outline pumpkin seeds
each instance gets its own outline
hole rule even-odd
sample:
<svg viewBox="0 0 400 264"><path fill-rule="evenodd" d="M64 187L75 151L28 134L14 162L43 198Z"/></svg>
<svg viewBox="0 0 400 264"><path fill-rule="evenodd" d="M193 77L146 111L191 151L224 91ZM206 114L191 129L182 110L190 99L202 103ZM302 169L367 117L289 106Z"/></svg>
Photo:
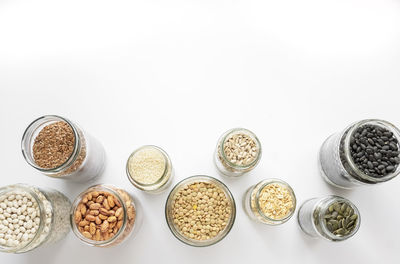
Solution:
<svg viewBox="0 0 400 264"><path fill-rule="evenodd" d="M324 221L323 221L328 230L333 234L337 236L344 236L348 235L353 231L357 224L358 215L354 213L354 211L351 206L347 203L343 201L337 201L330 205L325 212L323 217Z"/></svg>

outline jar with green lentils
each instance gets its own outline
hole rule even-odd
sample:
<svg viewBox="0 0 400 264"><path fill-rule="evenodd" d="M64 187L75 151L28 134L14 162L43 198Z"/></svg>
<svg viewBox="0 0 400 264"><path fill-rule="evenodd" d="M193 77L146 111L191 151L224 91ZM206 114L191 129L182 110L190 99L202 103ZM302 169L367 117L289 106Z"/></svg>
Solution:
<svg viewBox="0 0 400 264"><path fill-rule="evenodd" d="M356 234L360 226L361 221L359 211L355 205L345 198L337 196L328 196L320 198L313 198L306 201L302 204L298 212L298 222L303 232L312 237L319 237L334 242L346 240Z"/></svg>
<svg viewBox="0 0 400 264"><path fill-rule="evenodd" d="M170 193L165 206L165 212L167 223L174 236L182 242L189 245L199 247L210 246L222 240L230 231L234 223L236 214L236 208L234 199L228 188L220 181L212 177L203 175L189 177L177 184Z"/></svg>

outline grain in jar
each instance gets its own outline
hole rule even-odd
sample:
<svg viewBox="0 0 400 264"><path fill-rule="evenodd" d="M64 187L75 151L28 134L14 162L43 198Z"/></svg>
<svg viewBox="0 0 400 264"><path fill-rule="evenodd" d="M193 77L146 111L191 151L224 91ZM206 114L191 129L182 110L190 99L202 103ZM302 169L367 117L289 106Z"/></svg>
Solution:
<svg viewBox="0 0 400 264"><path fill-rule="evenodd" d="M236 176L240 176L254 169L258 163L261 157L261 145L255 134L249 130L242 128L234 128L224 133L218 141L214 156L214 160L217 168L223 175L235 177Z"/></svg>
<svg viewBox="0 0 400 264"><path fill-rule="evenodd" d="M293 189L284 181L277 179L266 179L253 186L250 187L245 194L243 200L245 211L250 218L258 222L270 225L278 225L286 222L293 216L296 206L296 198Z"/></svg>
<svg viewBox="0 0 400 264"><path fill-rule="evenodd" d="M97 140L81 129L78 125L67 119L59 116L51 115L43 116L33 121L27 128L24 133L21 144L22 152L27 163L40 172L47 176L64 179L79 181L87 181L101 174L104 168L105 160L105 153L103 147Z"/></svg>
<svg viewBox="0 0 400 264"><path fill-rule="evenodd" d="M159 193L166 189L171 184L173 176L173 170L171 161L167 153L159 147L150 145L146 145L141 147L133 152L128 159L126 166L126 170L128 178L135 187L141 190L151 193Z"/></svg>
<svg viewBox="0 0 400 264"><path fill-rule="evenodd" d="M0 251L14 253L24 253L39 247L55 243L65 237L68 233L70 229L68 216L71 204L67 197L55 190L43 188L39 188L24 184L16 184L0 188Z"/></svg>
<svg viewBox="0 0 400 264"><path fill-rule="evenodd" d="M234 223L236 212L235 202L228 188L221 182L209 176L192 176L178 183L171 192L167 200L166 207L166 217L168 225L172 233L181 241L189 245L201 247L202 246L208 246L216 243L221 240L228 234Z"/></svg>

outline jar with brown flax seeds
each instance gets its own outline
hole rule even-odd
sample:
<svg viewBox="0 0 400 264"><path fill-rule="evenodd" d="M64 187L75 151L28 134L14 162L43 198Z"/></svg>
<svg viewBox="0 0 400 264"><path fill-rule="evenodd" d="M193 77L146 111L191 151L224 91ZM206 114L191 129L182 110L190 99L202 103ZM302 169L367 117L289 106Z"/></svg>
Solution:
<svg viewBox="0 0 400 264"><path fill-rule="evenodd" d="M105 153L101 144L94 138L84 131L75 123L63 117L52 115L46 115L35 120L28 126L23 135L21 145L23 155L28 164L45 175L56 178L80 181L87 181L101 174L104 168L105 160Z"/></svg>
<svg viewBox="0 0 400 264"><path fill-rule="evenodd" d="M83 242L88 245L98 247L108 247L117 245L126 240L131 235L137 231L142 221L142 217L139 207L138 200L134 200L132 196L124 190L110 185L100 184L91 187L84 191L76 198L72 206L70 218L72 229L75 235Z"/></svg>
<svg viewBox="0 0 400 264"><path fill-rule="evenodd" d="M234 177L240 176L254 169L260 160L262 151L260 142L254 133L249 130L242 128L235 128L230 130L229 130L222 135L218 141L215 152L214 159L217 168L223 175Z"/></svg>

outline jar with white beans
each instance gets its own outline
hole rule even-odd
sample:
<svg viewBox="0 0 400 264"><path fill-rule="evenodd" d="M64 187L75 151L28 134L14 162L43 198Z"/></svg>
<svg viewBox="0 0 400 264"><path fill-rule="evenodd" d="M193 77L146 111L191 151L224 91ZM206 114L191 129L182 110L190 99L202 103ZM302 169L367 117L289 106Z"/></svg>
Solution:
<svg viewBox="0 0 400 264"><path fill-rule="evenodd" d="M68 233L70 229L69 220L69 212L71 204L68 198L58 191L50 189L44 189L24 184L16 184L0 188L0 251L12 253L23 253L45 245L54 243L65 237Z"/></svg>

